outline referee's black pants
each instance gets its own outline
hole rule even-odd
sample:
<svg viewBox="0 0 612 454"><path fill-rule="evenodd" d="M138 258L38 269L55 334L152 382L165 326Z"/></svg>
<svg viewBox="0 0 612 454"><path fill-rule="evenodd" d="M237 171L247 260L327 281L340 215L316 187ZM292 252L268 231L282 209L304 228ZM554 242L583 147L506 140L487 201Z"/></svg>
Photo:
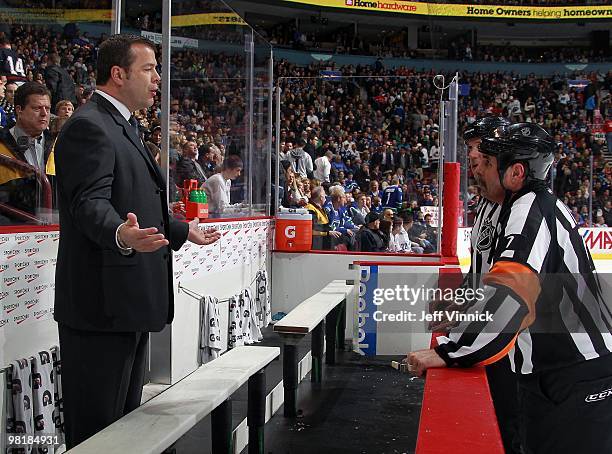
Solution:
<svg viewBox="0 0 612 454"><path fill-rule="evenodd" d="M133 332L97 332L78 330L59 323L60 353L66 441L67 449L72 448L136 408L140 405L145 373L149 333Z"/></svg>
<svg viewBox="0 0 612 454"><path fill-rule="evenodd" d="M567 367L519 377L519 401L521 442L525 454L593 454L612 453L612 354L601 358L586 361Z"/></svg>
<svg viewBox="0 0 612 454"><path fill-rule="evenodd" d="M518 426L519 422L518 411L518 391L517 376L511 369L509 357L507 356L492 364L485 366L486 373L498 423L504 448L506 454L520 454L520 440Z"/></svg>

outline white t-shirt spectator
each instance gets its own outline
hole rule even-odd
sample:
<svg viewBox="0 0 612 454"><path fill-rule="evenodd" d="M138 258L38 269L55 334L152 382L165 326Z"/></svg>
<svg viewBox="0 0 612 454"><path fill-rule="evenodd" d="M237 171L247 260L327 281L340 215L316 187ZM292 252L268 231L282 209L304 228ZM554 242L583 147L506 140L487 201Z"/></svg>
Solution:
<svg viewBox="0 0 612 454"><path fill-rule="evenodd" d="M230 199L231 179L224 180L222 173L217 173L210 177L205 184L205 189L207 194L209 207L209 211L213 213L222 213L226 207L230 206Z"/></svg>
<svg viewBox="0 0 612 454"><path fill-rule="evenodd" d="M308 124L311 125L314 123L314 124L319 125L319 120L316 114L314 113L310 114L308 114L306 118Z"/></svg>
<svg viewBox="0 0 612 454"><path fill-rule="evenodd" d="M427 148L423 147L419 144L417 145L420 147L420 151L422 156L422 168L426 168L425 169L429 168L429 154L427 150Z"/></svg>
<svg viewBox="0 0 612 454"><path fill-rule="evenodd" d="M440 151L439 147L434 144L431 148L429 152L429 158L431 162L438 162L440 157Z"/></svg>
<svg viewBox="0 0 612 454"><path fill-rule="evenodd" d="M322 156L317 158L314 163L316 168L313 173L314 177L318 180L322 182L329 182L330 180L331 164L329 160L326 156Z"/></svg>

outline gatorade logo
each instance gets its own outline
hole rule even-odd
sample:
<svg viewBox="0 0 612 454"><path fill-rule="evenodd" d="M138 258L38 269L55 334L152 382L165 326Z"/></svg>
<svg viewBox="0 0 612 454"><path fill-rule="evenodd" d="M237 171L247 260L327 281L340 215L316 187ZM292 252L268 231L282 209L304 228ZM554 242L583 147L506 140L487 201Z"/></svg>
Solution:
<svg viewBox="0 0 612 454"><path fill-rule="evenodd" d="M285 228L285 236L288 238L295 238L296 234L296 227L290 225Z"/></svg>

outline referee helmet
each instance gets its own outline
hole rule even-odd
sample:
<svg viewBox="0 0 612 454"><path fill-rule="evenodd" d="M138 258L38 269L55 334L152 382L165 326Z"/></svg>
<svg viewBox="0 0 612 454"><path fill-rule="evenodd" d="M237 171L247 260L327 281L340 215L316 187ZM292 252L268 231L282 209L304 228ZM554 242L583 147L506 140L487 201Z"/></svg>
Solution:
<svg viewBox="0 0 612 454"><path fill-rule="evenodd" d="M527 180L546 180L550 168L553 162L555 145L553 138L541 127L534 123L518 123L496 128L489 137L484 137L480 146L480 151L484 154L495 156L498 162L498 169L502 180L506 169L514 163L521 162L527 164Z"/></svg>
<svg viewBox="0 0 612 454"><path fill-rule="evenodd" d="M478 119L471 123L464 132L463 138L466 143L473 139L481 139L490 135L496 129L503 126L509 126L511 123L505 118L497 116L491 116Z"/></svg>

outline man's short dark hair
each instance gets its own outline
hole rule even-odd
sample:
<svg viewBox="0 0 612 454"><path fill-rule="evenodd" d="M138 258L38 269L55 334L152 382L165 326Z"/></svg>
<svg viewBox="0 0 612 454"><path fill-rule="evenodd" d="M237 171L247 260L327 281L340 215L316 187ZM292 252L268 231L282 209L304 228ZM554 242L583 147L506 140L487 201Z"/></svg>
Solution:
<svg viewBox="0 0 612 454"><path fill-rule="evenodd" d="M223 164L223 168L224 170L228 169L232 169L243 168L243 162L242 160L239 156L235 155L229 155L225 160Z"/></svg>
<svg viewBox="0 0 612 454"><path fill-rule="evenodd" d="M131 49L133 45L140 44L144 45L150 48L155 52L156 48L154 43L148 39L143 37L129 34L118 34L110 37L101 44L99 48L97 60L97 72L96 85L105 85L109 80L111 76L111 70L113 66L118 66L128 71L135 58L135 56Z"/></svg>
<svg viewBox="0 0 612 454"><path fill-rule="evenodd" d="M0 46L10 45L11 43L9 38L5 36L1 37L0 38Z"/></svg>
<svg viewBox="0 0 612 454"><path fill-rule="evenodd" d="M23 109L28 103L30 96L35 95L48 96L51 100L51 94L45 85L35 82L26 82L17 88L14 98L14 105L19 106Z"/></svg>

